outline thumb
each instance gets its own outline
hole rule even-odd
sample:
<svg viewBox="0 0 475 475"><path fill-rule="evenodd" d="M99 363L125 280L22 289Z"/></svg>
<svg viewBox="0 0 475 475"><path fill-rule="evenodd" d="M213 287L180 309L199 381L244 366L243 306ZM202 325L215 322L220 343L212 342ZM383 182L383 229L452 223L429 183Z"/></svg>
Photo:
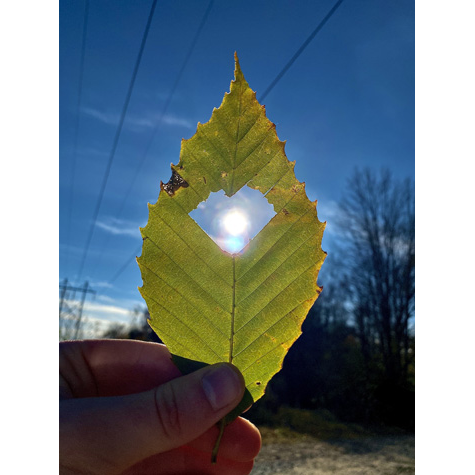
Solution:
<svg viewBox="0 0 475 475"><path fill-rule="evenodd" d="M234 366L227 364L215 364L171 381L147 392L123 396L96 398L73 399L61 401L60 410L60 452L63 459L62 463L65 468L86 467L94 473L116 473L152 455L170 450L185 444L196 438L210 428L238 404L242 398L245 386L243 377Z"/></svg>

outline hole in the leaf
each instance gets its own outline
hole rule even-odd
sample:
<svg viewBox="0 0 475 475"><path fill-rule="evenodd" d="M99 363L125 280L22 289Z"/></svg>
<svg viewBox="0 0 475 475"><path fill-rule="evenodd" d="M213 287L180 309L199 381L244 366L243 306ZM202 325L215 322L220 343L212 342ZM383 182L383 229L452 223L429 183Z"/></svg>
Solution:
<svg viewBox="0 0 475 475"><path fill-rule="evenodd" d="M272 218L276 213L262 193L245 186L230 198L225 195L223 189L216 193L211 193L207 200L199 204L197 208L189 214L213 240L224 250L231 253L239 253L247 244Z"/></svg>

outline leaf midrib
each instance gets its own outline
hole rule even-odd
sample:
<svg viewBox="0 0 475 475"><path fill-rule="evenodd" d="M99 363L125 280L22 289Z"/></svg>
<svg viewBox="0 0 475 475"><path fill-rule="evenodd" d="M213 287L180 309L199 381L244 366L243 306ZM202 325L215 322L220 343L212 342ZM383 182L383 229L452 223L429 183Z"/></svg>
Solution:
<svg viewBox="0 0 475 475"><path fill-rule="evenodd" d="M242 114L242 80L239 83L239 110L237 123L237 127L235 141L235 147L232 167L232 171L230 191L230 196L234 195L234 182L236 165L236 161L237 151L239 143L239 135L240 125Z"/></svg>
<svg viewBox="0 0 475 475"><path fill-rule="evenodd" d="M236 282L235 273L235 255L232 255L233 269L232 299L231 327L230 338L229 363L232 363L233 359L234 333L235 311ZM242 83L240 80L239 87L239 111L236 134L235 143L235 147L233 161L231 183L230 192L230 196L233 196L234 180L236 165L236 161L237 151L239 143L239 133L241 117L242 105Z"/></svg>
<svg viewBox="0 0 475 475"><path fill-rule="evenodd" d="M231 323L230 342L229 359L229 363L232 363L233 359L234 333L235 311L235 298L236 290L235 267L235 257L233 254L232 258L233 264L233 275L232 298L232 302Z"/></svg>

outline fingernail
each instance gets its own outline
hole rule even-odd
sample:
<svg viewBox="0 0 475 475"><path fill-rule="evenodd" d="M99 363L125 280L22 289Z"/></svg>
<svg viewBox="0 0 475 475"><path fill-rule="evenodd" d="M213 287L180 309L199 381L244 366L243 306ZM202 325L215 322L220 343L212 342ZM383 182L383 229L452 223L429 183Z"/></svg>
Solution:
<svg viewBox="0 0 475 475"><path fill-rule="evenodd" d="M206 372L202 380L202 386L205 394L210 404L214 410L218 410L228 405L232 402L236 400L238 394L242 393L242 382L238 374L228 364L222 364L210 368L209 372Z"/></svg>

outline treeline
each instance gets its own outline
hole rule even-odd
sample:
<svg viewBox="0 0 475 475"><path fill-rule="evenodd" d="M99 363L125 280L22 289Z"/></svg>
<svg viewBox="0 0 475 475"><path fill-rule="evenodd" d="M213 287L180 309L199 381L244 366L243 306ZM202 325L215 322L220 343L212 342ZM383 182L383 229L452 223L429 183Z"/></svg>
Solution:
<svg viewBox="0 0 475 475"><path fill-rule="evenodd" d="M304 322L301 336L291 348L284 361L283 368L271 381L263 398L255 404L248 414L251 420L262 423L276 414L283 405L303 409L329 411L342 421L371 425L397 426L409 430L414 430L415 352L414 331L415 267L414 194L412 181L397 181L386 171L377 174L367 169L362 171L356 170L348 181L346 191L332 220L332 248L319 276L323 291ZM136 309L136 328L126 333L119 327L111 330L106 337L125 337L158 341L156 336L146 323L147 312Z"/></svg>
<svg viewBox="0 0 475 475"><path fill-rule="evenodd" d="M277 414L281 405L302 409L320 410L324 409L329 411L341 421L361 424L372 427L379 426L399 427L408 430L414 430L414 338L409 336L408 358L404 358L405 373L395 374L389 371L385 364L383 352L378 344L373 345L371 352L365 352L357 326L351 322L351 312L344 305L340 299L342 287L338 287L328 284L324 289L318 301L311 310L302 327L303 334L291 348L284 361L283 368L271 381L260 407L252 408L250 414L251 420L262 423L273 414Z"/></svg>

